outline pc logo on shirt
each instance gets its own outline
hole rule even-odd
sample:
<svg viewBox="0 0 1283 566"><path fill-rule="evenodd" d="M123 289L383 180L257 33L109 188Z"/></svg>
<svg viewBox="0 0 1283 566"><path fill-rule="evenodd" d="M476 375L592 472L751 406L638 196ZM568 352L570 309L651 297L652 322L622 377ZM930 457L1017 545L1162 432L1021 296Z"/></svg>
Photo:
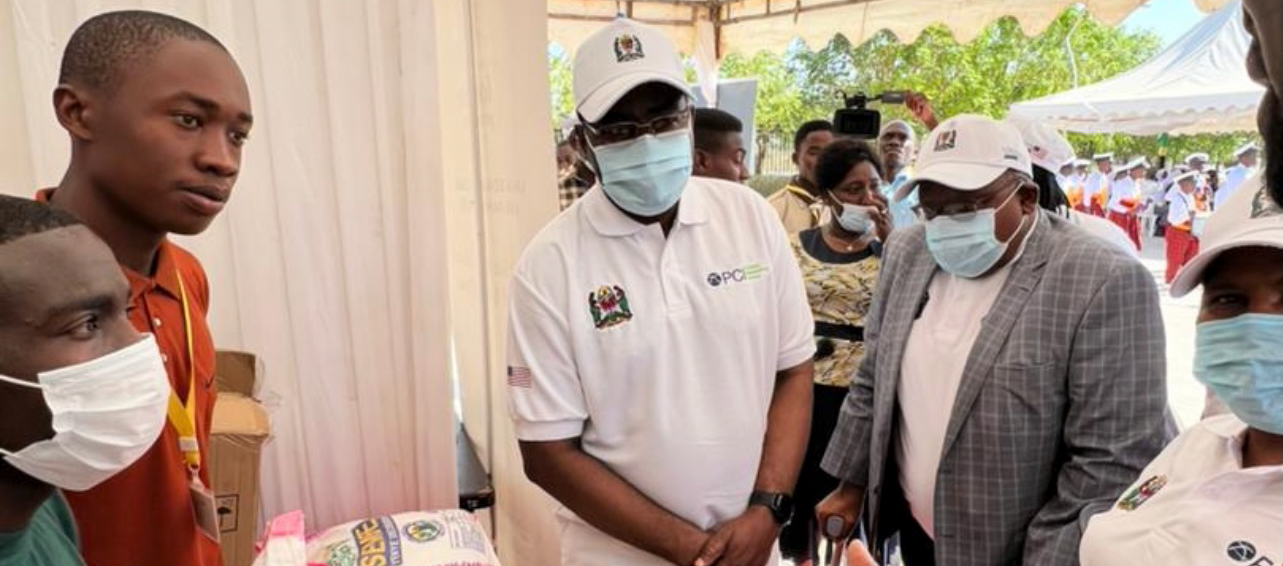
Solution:
<svg viewBox="0 0 1283 566"><path fill-rule="evenodd" d="M1246 562L1255 558L1257 551L1254 545L1246 541L1235 541L1230 544L1227 549L1227 555L1233 560L1237 562Z"/></svg>

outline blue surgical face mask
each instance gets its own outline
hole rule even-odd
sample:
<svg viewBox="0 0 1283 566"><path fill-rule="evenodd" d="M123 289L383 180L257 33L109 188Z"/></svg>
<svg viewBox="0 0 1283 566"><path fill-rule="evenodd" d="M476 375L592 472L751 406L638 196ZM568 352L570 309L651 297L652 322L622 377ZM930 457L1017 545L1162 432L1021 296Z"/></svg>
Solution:
<svg viewBox="0 0 1283 566"><path fill-rule="evenodd" d="M846 231L859 235L863 235L872 231L874 224L869 212L874 207L845 203L838 200L830 194L831 198L841 206L842 210L837 219L839 225Z"/></svg>
<svg viewBox="0 0 1283 566"><path fill-rule="evenodd" d="M655 135L646 135L627 141L592 148L597 162L600 185L610 199L623 210L640 217L655 217L671 209L679 201L693 169L691 131L684 129Z"/></svg>
<svg viewBox="0 0 1283 566"><path fill-rule="evenodd" d="M989 271L1007 251L1010 242L999 241L995 235L997 210L1006 206L1020 191L1016 190L997 207L957 216L938 216L926 222L927 248L941 269L955 276L966 278L976 278ZM1019 233L1025 222L1024 215L1012 238Z"/></svg>
<svg viewBox="0 0 1283 566"><path fill-rule="evenodd" d="M1234 318L1200 323L1196 328L1196 343L1194 373L1197 379L1208 387L1241 420L1253 428L1276 435L1283 435L1283 315L1259 314L1244 314Z"/></svg>

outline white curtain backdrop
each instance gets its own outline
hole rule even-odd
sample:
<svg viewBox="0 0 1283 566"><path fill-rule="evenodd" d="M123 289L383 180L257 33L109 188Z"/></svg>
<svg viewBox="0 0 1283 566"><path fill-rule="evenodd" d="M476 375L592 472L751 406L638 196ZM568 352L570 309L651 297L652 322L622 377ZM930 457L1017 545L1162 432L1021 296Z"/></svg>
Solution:
<svg viewBox="0 0 1283 566"><path fill-rule="evenodd" d="M211 322L218 347L256 352L267 364L264 392L275 430L263 463L265 515L302 508L312 529L378 513L457 506L452 371L460 377L465 419L495 480L499 501L494 519L501 554L508 565L555 565L557 553L549 500L524 479L507 417L503 354L507 280L522 246L556 211L547 79L545 6L538 1L480 0L7 0L0 7L0 192L25 196L59 181L69 156L69 142L53 116L51 98L62 48L77 24L94 14L111 9L142 8L172 13L201 25L221 39L237 59L249 83L256 123L230 207L205 235L180 241L202 259L213 290Z"/></svg>

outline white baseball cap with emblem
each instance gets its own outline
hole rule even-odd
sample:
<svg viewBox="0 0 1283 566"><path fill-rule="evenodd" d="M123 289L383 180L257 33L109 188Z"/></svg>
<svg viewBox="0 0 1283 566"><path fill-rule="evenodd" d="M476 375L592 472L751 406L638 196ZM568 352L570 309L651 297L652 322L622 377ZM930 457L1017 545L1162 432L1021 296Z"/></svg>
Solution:
<svg viewBox="0 0 1283 566"><path fill-rule="evenodd" d="M1181 269L1171 286L1171 296L1181 297L1202 283L1204 272L1211 263L1224 252L1237 248L1259 246L1283 249L1283 208L1268 195L1262 172L1244 181L1243 189L1235 192L1210 218L1200 239L1201 251Z"/></svg>
<svg viewBox="0 0 1283 566"><path fill-rule="evenodd" d="M938 183L959 191L974 191L985 187L1008 170L1016 170L1032 177L1030 156L1019 130L1012 124L983 116L963 114L953 117L938 125L920 146L915 177L899 189L893 197L899 202L916 189L919 182L928 181Z"/></svg>
<svg viewBox="0 0 1283 566"><path fill-rule="evenodd" d="M685 70L674 43L660 30L620 16L592 35L578 47L574 63L574 93L577 113L588 123L596 123L624 96L638 86L652 82L664 83L677 89L690 98L692 91L685 81Z"/></svg>

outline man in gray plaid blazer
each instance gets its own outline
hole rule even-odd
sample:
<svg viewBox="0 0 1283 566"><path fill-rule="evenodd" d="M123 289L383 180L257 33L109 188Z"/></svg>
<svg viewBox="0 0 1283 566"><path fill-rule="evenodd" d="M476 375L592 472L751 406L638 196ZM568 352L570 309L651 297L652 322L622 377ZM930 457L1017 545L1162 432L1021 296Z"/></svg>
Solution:
<svg viewBox="0 0 1283 566"><path fill-rule="evenodd" d="M821 523L836 515L852 525L859 509L866 510L874 554L882 550L882 541L897 533L908 566L1076 565L1080 535L1091 515L1109 506L1165 444L1165 360L1163 328L1155 285L1145 268L1127 255L1057 217L1040 213L1026 146L1013 125L964 114L942 123L923 144L917 178L896 196L918 189L923 223L893 234L886 248L881 278L865 332L870 347L846 401L822 467L844 483L816 509Z"/></svg>

